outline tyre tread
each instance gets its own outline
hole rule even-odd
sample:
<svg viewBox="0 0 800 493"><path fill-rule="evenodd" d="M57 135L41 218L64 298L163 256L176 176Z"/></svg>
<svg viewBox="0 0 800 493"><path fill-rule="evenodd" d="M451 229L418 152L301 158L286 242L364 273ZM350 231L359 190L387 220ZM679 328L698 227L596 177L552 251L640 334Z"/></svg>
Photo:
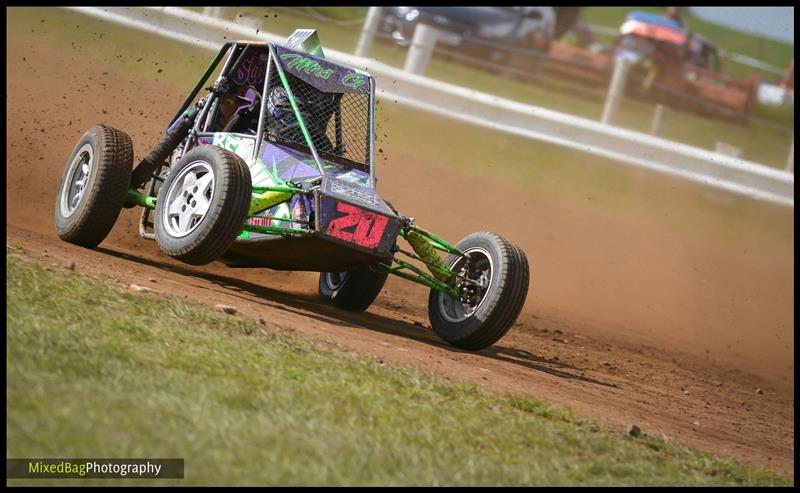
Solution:
<svg viewBox="0 0 800 493"><path fill-rule="evenodd" d="M220 199L215 202L215 207L204 220L211 220L213 225L205 229L204 233L197 236L189 243L179 247L173 248L159 241L159 248L165 253L179 260L192 265L201 265L209 263L225 253L240 232L247 216L251 197L251 178L249 169L243 159L237 155L218 146L203 146L215 154L221 166L223 174L223 187ZM162 185L162 189L165 194L168 187Z"/></svg>
<svg viewBox="0 0 800 493"><path fill-rule="evenodd" d="M56 228L60 238L71 243L90 248L95 247L105 239L115 224L124 203L132 169L133 155L133 145L130 137L123 131L104 125L97 125L85 133L75 150L79 149L81 143L87 134L91 134L95 143L95 161L93 165L96 169L92 188L83 207L74 213L79 214L77 220L62 229L56 224ZM56 215L60 210L61 189L67 176L63 176L56 202Z"/></svg>
<svg viewBox="0 0 800 493"><path fill-rule="evenodd" d="M479 350L490 346L502 338L511 328L521 312L529 286L530 268L524 252L516 245L495 233L483 231L475 233L462 240L462 243L476 236L484 236L497 246L500 253L501 261L505 267L502 271L502 278L496 281L499 285L492 298L486 300L482 310L490 314L482 323L472 320L466 322L475 326L470 334L459 339L454 339L448 335L449 326L453 325L438 315L438 296L443 296L433 289L429 298L429 314L432 326L440 337L454 346L468 350ZM449 256L448 263L453 259Z"/></svg>
<svg viewBox="0 0 800 493"><path fill-rule="evenodd" d="M319 282L319 294L326 299L331 299L334 305L345 310L359 312L365 311L374 301L380 293L388 277L388 272L375 272L368 266L363 266L351 271L343 286L339 288L335 298L331 298L332 294L325 283L325 273L320 273Z"/></svg>

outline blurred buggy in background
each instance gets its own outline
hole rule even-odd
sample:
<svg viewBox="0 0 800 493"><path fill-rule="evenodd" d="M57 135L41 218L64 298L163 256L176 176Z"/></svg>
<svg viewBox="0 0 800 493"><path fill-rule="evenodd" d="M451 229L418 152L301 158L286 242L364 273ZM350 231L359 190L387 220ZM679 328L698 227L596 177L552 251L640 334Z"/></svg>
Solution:
<svg viewBox="0 0 800 493"><path fill-rule="evenodd" d="M710 40L689 30L677 19L633 10L627 16L611 46L586 48L559 42L552 42L545 69L595 85L607 86L612 74L616 58L627 58L632 64L626 88L631 95L657 101L676 108L729 118L745 122L752 111L761 79L755 74L745 79L736 79L722 74L718 50Z"/></svg>

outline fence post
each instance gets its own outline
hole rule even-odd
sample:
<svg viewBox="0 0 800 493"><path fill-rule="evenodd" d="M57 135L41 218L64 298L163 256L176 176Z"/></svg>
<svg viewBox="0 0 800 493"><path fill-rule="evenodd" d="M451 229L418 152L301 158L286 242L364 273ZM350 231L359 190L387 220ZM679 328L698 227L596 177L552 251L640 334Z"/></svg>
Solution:
<svg viewBox="0 0 800 493"><path fill-rule="evenodd" d="M381 7L369 7L368 11L359 39L354 53L356 56L363 57L367 56L376 32L381 20L383 8Z"/></svg>
<svg viewBox="0 0 800 493"><path fill-rule="evenodd" d="M650 132L650 134L656 136L660 136L662 127L665 110L665 106L661 104L657 104L656 106L654 115Z"/></svg>
<svg viewBox="0 0 800 493"><path fill-rule="evenodd" d="M405 71L416 74L424 74L433 52L438 36L438 30L425 24L418 23L416 27L404 66Z"/></svg>
<svg viewBox="0 0 800 493"><path fill-rule="evenodd" d="M613 73L603 111L601 122L605 124L613 124L625 88L625 84L630 66L630 61L624 58L617 58L615 64Z"/></svg>
<svg viewBox="0 0 800 493"><path fill-rule="evenodd" d="M789 153L787 160L786 170L791 172L795 171L793 170L794 162L794 137L793 137Z"/></svg>

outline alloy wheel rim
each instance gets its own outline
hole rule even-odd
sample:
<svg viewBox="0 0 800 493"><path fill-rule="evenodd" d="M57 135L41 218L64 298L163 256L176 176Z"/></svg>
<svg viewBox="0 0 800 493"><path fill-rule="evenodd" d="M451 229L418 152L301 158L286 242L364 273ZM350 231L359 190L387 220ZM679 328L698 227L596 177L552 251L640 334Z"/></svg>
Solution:
<svg viewBox="0 0 800 493"><path fill-rule="evenodd" d="M172 182L166 194L166 200L162 218L165 230L170 236L178 238L187 236L197 228L206 216L210 208L214 195L214 186L215 182L213 170L209 164L203 161L195 161L186 166Z"/></svg>
<svg viewBox="0 0 800 493"><path fill-rule="evenodd" d="M325 281L327 286L331 291L335 291L341 288L341 287L345 282L348 276L348 271L342 272L329 272L325 274Z"/></svg>
<svg viewBox="0 0 800 493"><path fill-rule="evenodd" d="M71 162L68 170L66 182L61 194L60 203L61 214L65 217L69 217L74 214L86 194L87 187L91 174L93 166L93 150L91 145L87 143L80 148Z"/></svg>
<svg viewBox="0 0 800 493"><path fill-rule="evenodd" d="M478 286L463 283L459 285L460 298L456 299L451 296L440 294L438 302L440 314L450 323L459 323L473 316L485 302L493 279L494 267L491 255L484 248L474 247L464 251L465 256L469 258L471 267L468 271L464 256L457 258L449 267L451 271L476 282Z"/></svg>

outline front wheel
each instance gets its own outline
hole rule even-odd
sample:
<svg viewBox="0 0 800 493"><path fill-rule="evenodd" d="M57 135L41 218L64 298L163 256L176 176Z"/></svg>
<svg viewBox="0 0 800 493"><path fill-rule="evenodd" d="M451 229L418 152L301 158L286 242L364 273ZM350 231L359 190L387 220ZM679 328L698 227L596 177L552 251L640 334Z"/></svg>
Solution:
<svg viewBox="0 0 800 493"><path fill-rule="evenodd" d="M459 348L470 350L478 350L491 346L505 335L516 320L524 305L529 285L529 265L524 252L511 242L494 233L478 232L468 236L456 245L457 249L464 253L465 257L449 254L445 261L450 270L459 276L457 287L459 299L433 289L429 295L428 310L432 328L443 340Z"/></svg>
<svg viewBox="0 0 800 493"><path fill-rule="evenodd" d="M125 132L103 125L96 125L81 137L68 161L61 179L55 205L55 228L59 237L64 241L89 248L95 247L104 240L111 230L119 215L125 201L131 177L133 161L133 147L131 139Z"/></svg>
<svg viewBox="0 0 800 493"><path fill-rule="evenodd" d="M174 258L193 265L206 264L221 256L231 245L242 229L248 213L251 196L251 177L247 165L240 157L217 146L202 146L193 149L185 154L170 171L159 191L155 210L154 227L156 240L161 250Z"/></svg>

